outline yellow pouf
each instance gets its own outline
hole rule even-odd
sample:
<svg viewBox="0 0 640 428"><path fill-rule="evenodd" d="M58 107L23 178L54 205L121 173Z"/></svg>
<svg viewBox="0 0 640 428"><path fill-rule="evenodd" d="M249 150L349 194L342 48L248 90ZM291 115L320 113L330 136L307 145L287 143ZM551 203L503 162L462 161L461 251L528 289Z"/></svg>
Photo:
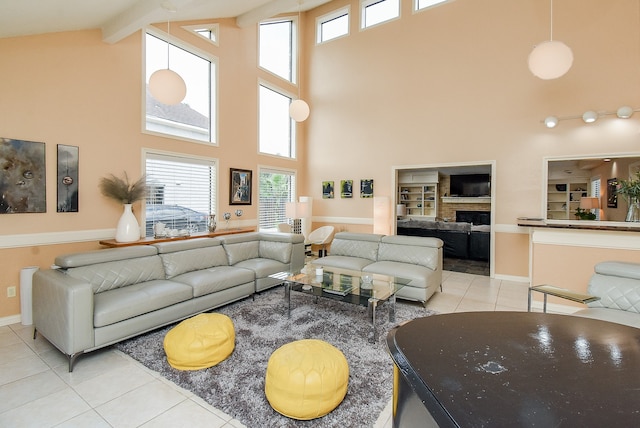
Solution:
<svg viewBox="0 0 640 428"><path fill-rule="evenodd" d="M173 367L180 370L197 370L214 366L228 357L233 352L235 345L235 333L233 324L230 318L226 315L214 313L203 313L181 322L166 334L163 343L168 362Z"/></svg>
<svg viewBox="0 0 640 428"><path fill-rule="evenodd" d="M309 420L326 415L338 406L344 398L347 392L349 373L348 363L344 355L339 349L324 341L312 339L306 339L289 343L279 348L270 356L266 370L265 389L266 397L273 409L285 416L300 420Z"/></svg>

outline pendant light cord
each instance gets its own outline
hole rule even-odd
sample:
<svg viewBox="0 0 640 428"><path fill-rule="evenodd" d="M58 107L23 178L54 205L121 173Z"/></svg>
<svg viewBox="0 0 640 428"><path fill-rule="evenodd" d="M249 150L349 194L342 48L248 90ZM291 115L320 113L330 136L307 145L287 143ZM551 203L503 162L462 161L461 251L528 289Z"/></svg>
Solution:
<svg viewBox="0 0 640 428"><path fill-rule="evenodd" d="M550 16L550 41L553 41L553 0L550 0L551 7Z"/></svg>
<svg viewBox="0 0 640 428"><path fill-rule="evenodd" d="M167 40L167 69L170 69L170 60L169 56L170 44L169 40ZM170 22L171 21L167 20L167 27L168 39L170 39Z"/></svg>

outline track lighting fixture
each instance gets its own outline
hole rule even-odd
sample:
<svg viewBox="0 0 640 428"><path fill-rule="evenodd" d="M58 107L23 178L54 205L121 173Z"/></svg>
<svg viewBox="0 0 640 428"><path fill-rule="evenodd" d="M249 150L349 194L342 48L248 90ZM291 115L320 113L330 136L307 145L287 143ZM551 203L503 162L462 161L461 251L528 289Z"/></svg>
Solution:
<svg viewBox="0 0 640 428"><path fill-rule="evenodd" d="M623 106L615 111L607 112L598 112L590 110L581 115L559 117L551 115L545 118L542 122L547 128L553 128L557 126L560 121L572 119L582 119L585 123L590 124L598 120L598 118L605 116L615 116L621 119L627 119L631 117L633 113L640 110L640 109L634 109L628 106Z"/></svg>

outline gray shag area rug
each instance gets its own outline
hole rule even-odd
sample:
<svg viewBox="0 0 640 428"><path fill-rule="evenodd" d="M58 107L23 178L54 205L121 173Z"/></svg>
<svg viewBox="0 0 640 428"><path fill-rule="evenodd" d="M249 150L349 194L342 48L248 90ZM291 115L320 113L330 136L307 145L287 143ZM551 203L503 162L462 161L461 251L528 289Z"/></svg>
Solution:
<svg viewBox="0 0 640 428"><path fill-rule="evenodd" d="M292 312L288 319L283 286L255 295L255 301L248 298L211 311L227 315L233 320L236 337L236 346L231 356L214 367L196 371L182 371L174 369L167 363L163 345L164 336L175 324L114 345L118 349L180 386L188 390L249 427L372 427L391 397L393 385L393 365L386 343L387 332L393 327L405 321L434 314L420 305L399 300L396 305L396 323L388 322L388 302L376 310L378 339L376 343L367 342L372 323L367 316L367 308L322 297L315 304L313 296L291 291ZM347 395L341 404L326 416L309 421L299 421L283 416L272 409L264 395L264 379L269 356L281 346L292 341L308 338L321 339L335 346L343 352L349 364L350 374Z"/></svg>

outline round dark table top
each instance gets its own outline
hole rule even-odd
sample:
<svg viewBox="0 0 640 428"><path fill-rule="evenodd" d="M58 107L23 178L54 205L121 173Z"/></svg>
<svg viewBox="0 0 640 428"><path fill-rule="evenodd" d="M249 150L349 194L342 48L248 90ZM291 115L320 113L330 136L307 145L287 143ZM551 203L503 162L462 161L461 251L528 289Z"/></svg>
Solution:
<svg viewBox="0 0 640 428"><path fill-rule="evenodd" d="M625 427L640 426L640 329L603 321L567 315L519 312L470 312L430 316L414 320L391 331L387 340L394 363L409 381L426 406L441 407L428 409L432 414L441 414L436 420L441 426L479 427L484 426L515 426L546 427L569 426Z"/></svg>

